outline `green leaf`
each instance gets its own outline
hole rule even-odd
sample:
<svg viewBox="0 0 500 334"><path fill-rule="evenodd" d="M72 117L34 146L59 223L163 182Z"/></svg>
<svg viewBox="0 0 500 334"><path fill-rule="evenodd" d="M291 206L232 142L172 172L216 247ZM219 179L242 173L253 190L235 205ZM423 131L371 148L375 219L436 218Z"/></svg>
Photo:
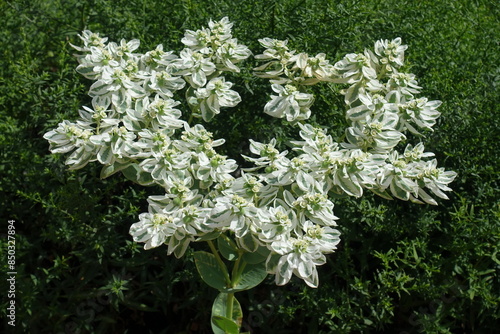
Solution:
<svg viewBox="0 0 500 334"><path fill-rule="evenodd" d="M336 174L335 175L335 181L336 185L340 186L348 195L356 197L360 197L362 195L363 191L361 186L357 183L353 182L353 180L349 177L347 173L340 172Z"/></svg>
<svg viewBox="0 0 500 334"><path fill-rule="evenodd" d="M111 165L107 165L103 167L100 174L100 178L104 179L126 168L131 164L129 163L121 163L117 161L115 163Z"/></svg>
<svg viewBox="0 0 500 334"><path fill-rule="evenodd" d="M108 93L108 89L109 85L107 84L102 80L99 80L92 84L89 90L89 95L93 97L94 96L99 96Z"/></svg>
<svg viewBox="0 0 500 334"><path fill-rule="evenodd" d="M408 200L410 196L410 192L407 191L401 188L401 182L391 182L390 187L391 193L396 197L402 200Z"/></svg>
<svg viewBox="0 0 500 334"><path fill-rule="evenodd" d="M100 163L104 165L110 163L113 157L113 153L111 149L111 146L103 146L99 151L97 154L97 157Z"/></svg>
<svg viewBox="0 0 500 334"><path fill-rule="evenodd" d="M126 105L126 97L123 90L120 89L112 94L112 102L119 110L124 109L124 105Z"/></svg>
<svg viewBox="0 0 500 334"><path fill-rule="evenodd" d="M393 200L393 199L386 190L381 191L380 189L375 188L371 188L370 190L377 195L385 199L389 200Z"/></svg>
<svg viewBox="0 0 500 334"><path fill-rule="evenodd" d="M362 105L355 107L348 110L346 114L351 120L360 120L365 118L366 116L370 111L365 105Z"/></svg>
<svg viewBox="0 0 500 334"><path fill-rule="evenodd" d="M281 256L280 255L275 253L268 258L265 263L266 265L266 271L271 272L273 272L276 268Z"/></svg>
<svg viewBox="0 0 500 334"><path fill-rule="evenodd" d="M220 333L234 334L238 334L239 333L239 329L237 324L230 319L220 316L213 316L212 319L212 325L214 333L217 333L219 329L220 330L222 331Z"/></svg>
<svg viewBox="0 0 500 334"><path fill-rule="evenodd" d="M226 268L222 269L217 261L215 256L210 253L202 251L198 251L194 253L195 264L200 275L203 280L210 286L220 291L223 291L227 289L226 284L226 277L228 277L227 270Z"/></svg>
<svg viewBox="0 0 500 334"><path fill-rule="evenodd" d="M259 246L255 252L247 252L243 254L243 261L249 264L257 264L263 262L266 260L270 253L269 249L267 247L263 247Z"/></svg>
<svg viewBox="0 0 500 334"><path fill-rule="evenodd" d="M210 232L201 236L202 237L197 238L196 241L206 241L213 240L217 238L218 238L221 233L221 231L219 231L215 230L215 231Z"/></svg>
<svg viewBox="0 0 500 334"><path fill-rule="evenodd" d="M216 298L213 304L212 309L212 315L211 319L212 329L215 334L235 334L239 333L239 329L241 326L243 316L240 304L234 296L233 294L224 293L220 293ZM232 307L231 320L227 316L227 309L229 298L233 298Z"/></svg>
<svg viewBox="0 0 500 334"><path fill-rule="evenodd" d="M86 77L91 75L95 75L96 74L94 70L95 66L93 64L91 65L87 65L81 64L83 65L79 65L76 69L76 71Z"/></svg>
<svg viewBox="0 0 500 334"><path fill-rule="evenodd" d="M306 191L313 191L315 182L313 177L310 175L306 173L299 171L297 175L296 180L297 184L301 190Z"/></svg>
<svg viewBox="0 0 500 334"><path fill-rule="evenodd" d="M255 252L259 246L259 242L255 236L251 233L247 233L243 237L239 239L239 246L249 252Z"/></svg>
<svg viewBox="0 0 500 334"><path fill-rule="evenodd" d="M246 264L246 265L242 272L239 280L236 284L230 291L235 292L239 291L248 290L258 285L266 278L268 274L266 270L266 266L265 262L261 262L257 264Z"/></svg>
<svg viewBox="0 0 500 334"><path fill-rule="evenodd" d="M202 113L202 117L204 121L208 122L212 120L212 119L216 114L213 109L207 101L208 100L205 100L201 102L200 107Z"/></svg>
<svg viewBox="0 0 500 334"><path fill-rule="evenodd" d="M122 170L122 172L126 178L134 182L145 186L153 184L154 182L153 178L152 178L150 173L143 171L141 167L134 163L135 164L131 164Z"/></svg>
<svg viewBox="0 0 500 334"><path fill-rule="evenodd" d="M219 250L222 255L225 258L230 261L235 261L238 257L238 250L235 246L234 244L230 243L227 236L223 235L221 235L217 240Z"/></svg>

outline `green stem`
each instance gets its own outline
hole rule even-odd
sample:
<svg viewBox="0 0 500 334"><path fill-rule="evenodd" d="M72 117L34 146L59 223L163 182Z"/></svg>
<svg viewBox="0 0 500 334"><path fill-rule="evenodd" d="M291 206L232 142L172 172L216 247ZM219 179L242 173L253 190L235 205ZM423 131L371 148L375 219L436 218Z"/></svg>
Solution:
<svg viewBox="0 0 500 334"><path fill-rule="evenodd" d="M385 75L387 71L386 68L386 66L382 66L382 70L380 72L377 76L378 81L379 80L382 79Z"/></svg>
<svg viewBox="0 0 500 334"><path fill-rule="evenodd" d="M225 277L226 283L229 286L227 287L232 287L232 282L228 272L226 266L221 258L217 249L214 244L211 240L208 240L207 242L219 265L223 272Z"/></svg>
<svg viewBox="0 0 500 334"><path fill-rule="evenodd" d="M245 267L246 266L246 262L241 263L242 258L244 253L246 252L242 251L244 250L238 249L238 258L235 263L232 272L232 283L234 287L238 282L239 282L241 274Z"/></svg>
<svg viewBox="0 0 500 334"><path fill-rule="evenodd" d="M218 251L214 244L210 239L207 242L218 263L224 274L227 286L229 287L233 287L235 283L231 279L228 272L226 267L221 257L220 256ZM228 319L232 319L234 299L234 293L228 293L226 305L226 316ZM233 269L233 274L238 266L241 256L240 256L237 261Z"/></svg>
<svg viewBox="0 0 500 334"><path fill-rule="evenodd" d="M241 259L241 252L239 252L238 257L234 265L232 272L232 280L233 286L238 283L239 278L238 271L239 266Z"/></svg>
<svg viewBox="0 0 500 334"><path fill-rule="evenodd" d="M234 297L234 293L228 293L226 308L226 318L231 319L233 319L233 311Z"/></svg>

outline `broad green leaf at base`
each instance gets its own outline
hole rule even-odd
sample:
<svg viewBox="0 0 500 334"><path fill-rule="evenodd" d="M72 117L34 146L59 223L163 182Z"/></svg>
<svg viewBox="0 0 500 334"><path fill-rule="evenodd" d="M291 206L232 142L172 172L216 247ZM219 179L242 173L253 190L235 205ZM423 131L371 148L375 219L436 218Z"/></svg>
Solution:
<svg viewBox="0 0 500 334"><path fill-rule="evenodd" d="M240 304L234 296L234 295L226 293L220 293L216 298L213 305L212 310L211 323L214 334L238 334L241 326L243 316ZM232 312L231 319L227 318L227 314L228 298L232 298Z"/></svg>

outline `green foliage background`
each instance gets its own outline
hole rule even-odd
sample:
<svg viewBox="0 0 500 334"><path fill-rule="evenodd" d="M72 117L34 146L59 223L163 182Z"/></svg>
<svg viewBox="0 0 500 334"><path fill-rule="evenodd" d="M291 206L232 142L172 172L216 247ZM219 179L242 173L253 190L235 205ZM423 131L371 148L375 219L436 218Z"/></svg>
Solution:
<svg viewBox="0 0 500 334"><path fill-rule="evenodd" d="M165 49L180 50L184 30L206 27L208 20L228 16L234 24L234 35L256 53L262 51L256 39L266 37L288 39L293 48L313 54L325 52L333 63L345 54L373 47L374 40L401 37L409 47L406 53L411 72L416 74L427 98L443 100L441 120L425 140L427 150L436 152L441 165L458 172L449 201L441 201L438 207L383 200L369 195L359 200L344 198L335 201L342 237L341 247L320 270L320 288L311 289L295 279L286 287L276 287L270 278L257 288L238 296L245 312L244 327L254 333L494 333L500 317L500 144L499 86L500 82L500 6L497 1L485 0L430 1L288 0L284 1L194 0L13 0L0 2L3 20L0 29L0 199L2 269L7 272L7 220L16 220L16 328L4 324L7 333L209 333L210 306L216 294L201 283L189 255L181 260L166 256L166 247L147 251L132 242L127 229L146 208L145 198L156 190L138 187L117 177L99 180L99 166L92 164L77 172L66 171L62 157L50 155L43 134L64 119L76 119L78 108L90 102L87 93L90 82L75 73L76 61L69 43L79 44L78 33L87 28L113 40L139 38L144 52L163 42ZM248 149L248 138L264 141L275 135L283 143L296 132L261 112L270 92L266 81L251 77L252 59L242 77L235 80L244 102L209 125L216 135L227 139L223 152L236 159ZM313 112L315 122L330 127L330 132L340 138L345 124L342 96L326 86L320 88ZM1 278L2 319L6 314L8 286Z"/></svg>

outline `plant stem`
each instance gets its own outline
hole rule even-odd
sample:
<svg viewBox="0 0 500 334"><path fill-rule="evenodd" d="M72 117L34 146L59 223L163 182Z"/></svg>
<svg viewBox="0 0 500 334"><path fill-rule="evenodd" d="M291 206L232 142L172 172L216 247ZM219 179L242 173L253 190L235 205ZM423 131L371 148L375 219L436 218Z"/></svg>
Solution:
<svg viewBox="0 0 500 334"><path fill-rule="evenodd" d="M233 287L239 282L241 274L246 265L246 263L244 260L241 264L242 257L245 252L243 250L239 249L238 250L238 258L235 263L232 272L232 285Z"/></svg>
<svg viewBox="0 0 500 334"><path fill-rule="evenodd" d="M207 242L219 265L224 273L226 283L228 287L233 287L235 283L231 279L224 263L220 256L218 251L214 244L210 239ZM234 299L234 293L228 293L226 307L226 316L228 319L232 319ZM234 266L233 271L234 273L234 269L237 269L241 256L240 256ZM235 275L238 277L240 275Z"/></svg>
<svg viewBox="0 0 500 334"><path fill-rule="evenodd" d="M227 287L232 287L232 282L228 272L226 266L220 256L217 249L214 244L211 240L208 240L207 242L219 265L223 272L225 277L226 283L229 286Z"/></svg>
<svg viewBox="0 0 500 334"><path fill-rule="evenodd" d="M234 297L234 293L228 293L227 299L226 310L226 318L231 319L233 319L233 309Z"/></svg>

